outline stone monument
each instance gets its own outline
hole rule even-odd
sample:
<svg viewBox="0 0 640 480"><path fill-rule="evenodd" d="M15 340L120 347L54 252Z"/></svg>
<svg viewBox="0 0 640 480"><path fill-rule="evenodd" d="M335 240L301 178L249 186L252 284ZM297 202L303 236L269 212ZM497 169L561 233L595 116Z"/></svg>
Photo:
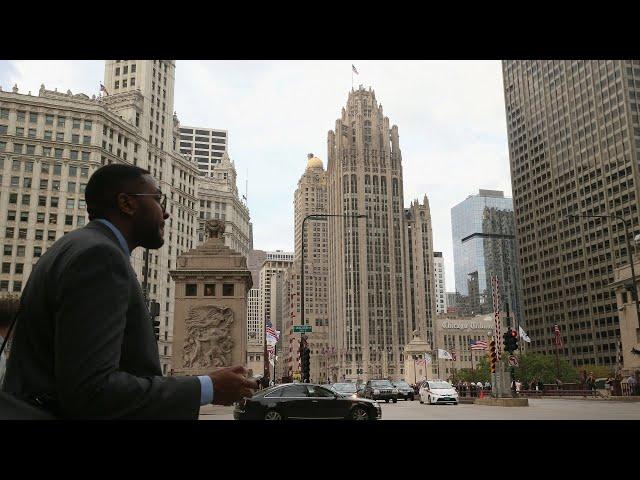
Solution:
<svg viewBox="0 0 640 480"><path fill-rule="evenodd" d="M425 380L434 378L432 371L433 357L429 343L423 340L420 336L419 330L414 330L412 339L404 348L404 380L408 383L412 384L417 383L419 384Z"/></svg>
<svg viewBox="0 0 640 480"><path fill-rule="evenodd" d="M196 248L184 253L177 258L177 268L170 273L175 283L174 296L173 364L172 375L195 375L206 374L217 368L246 363L247 311L247 294L252 285L251 273L247 268L246 259L239 253L224 245L224 222L219 220L207 220L206 225L208 239Z"/></svg>

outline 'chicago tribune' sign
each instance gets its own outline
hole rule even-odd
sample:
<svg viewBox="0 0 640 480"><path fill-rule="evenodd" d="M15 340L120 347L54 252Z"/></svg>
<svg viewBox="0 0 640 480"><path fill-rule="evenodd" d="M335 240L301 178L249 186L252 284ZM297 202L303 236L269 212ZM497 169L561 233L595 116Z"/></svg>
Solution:
<svg viewBox="0 0 640 480"><path fill-rule="evenodd" d="M450 321L446 321L442 323L442 328L446 329L477 330L491 329L491 324L487 322L488 323L482 322L468 322Z"/></svg>

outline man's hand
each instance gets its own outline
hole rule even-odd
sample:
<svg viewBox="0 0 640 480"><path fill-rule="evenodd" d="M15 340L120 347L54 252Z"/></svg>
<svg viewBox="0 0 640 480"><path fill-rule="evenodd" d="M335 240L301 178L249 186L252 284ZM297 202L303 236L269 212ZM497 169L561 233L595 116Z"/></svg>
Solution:
<svg viewBox="0 0 640 480"><path fill-rule="evenodd" d="M214 397L213 404L222 405L231 405L233 402L241 400L242 398L251 396L258 387L256 382L247 378L248 371L243 366L239 365L238 366L222 368L213 372L209 375L213 381L214 391Z"/></svg>

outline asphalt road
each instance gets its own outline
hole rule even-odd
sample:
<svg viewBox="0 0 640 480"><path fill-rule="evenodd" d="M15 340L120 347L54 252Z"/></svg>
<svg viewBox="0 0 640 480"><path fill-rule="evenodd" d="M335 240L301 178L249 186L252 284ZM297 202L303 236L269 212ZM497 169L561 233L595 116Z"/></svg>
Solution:
<svg viewBox="0 0 640 480"><path fill-rule="evenodd" d="M529 399L529 407L494 407L469 404L449 405L421 405L417 400L412 402L382 403L382 420L389 420L551 420L640 420L640 402L619 402L600 400L535 399ZM201 408L200 420L233 420L232 407L205 406Z"/></svg>

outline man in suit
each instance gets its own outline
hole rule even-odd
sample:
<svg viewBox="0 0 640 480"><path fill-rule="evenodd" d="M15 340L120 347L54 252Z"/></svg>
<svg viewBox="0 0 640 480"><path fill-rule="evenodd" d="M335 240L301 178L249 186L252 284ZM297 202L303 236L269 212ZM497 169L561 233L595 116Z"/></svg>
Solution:
<svg viewBox="0 0 640 480"><path fill-rule="evenodd" d="M158 349L151 320L140 285L130 262L130 252L137 247L156 249L163 245L165 221L169 216L166 210L166 198L148 171L130 165L112 164L98 169L89 180L85 194L90 223L85 227L66 234L49 248L36 264L24 289L3 390L44 408L63 418L197 419L200 406L208 403L229 404L251 394L257 383L248 379L243 366L224 368L199 377L162 377Z"/></svg>

